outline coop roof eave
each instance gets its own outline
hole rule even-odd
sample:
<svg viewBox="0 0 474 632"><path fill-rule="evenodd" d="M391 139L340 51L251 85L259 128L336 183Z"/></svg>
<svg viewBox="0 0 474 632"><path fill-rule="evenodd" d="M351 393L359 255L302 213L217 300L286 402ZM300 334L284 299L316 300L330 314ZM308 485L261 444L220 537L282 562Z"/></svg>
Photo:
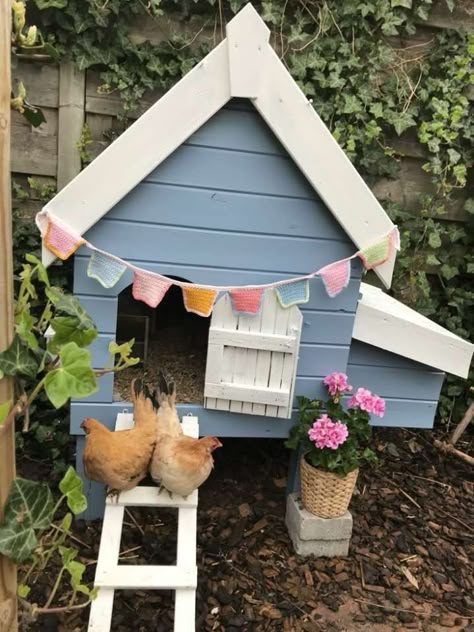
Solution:
<svg viewBox="0 0 474 632"><path fill-rule="evenodd" d="M464 378L468 377L471 360L474 352L474 345L464 340L375 287L361 282L361 297L358 303L352 336L357 340L394 353L448 373Z"/></svg>
<svg viewBox="0 0 474 632"><path fill-rule="evenodd" d="M392 222L269 44L270 32L251 4L247 4L227 26L227 38L223 41L49 202L45 208L65 221L82 235L88 230L130 191L207 121L233 97L249 98L321 198L358 248L363 248L391 230ZM386 288L390 286L396 254L395 250L388 261L375 269ZM48 251L43 249L43 262L48 266L56 258Z"/></svg>

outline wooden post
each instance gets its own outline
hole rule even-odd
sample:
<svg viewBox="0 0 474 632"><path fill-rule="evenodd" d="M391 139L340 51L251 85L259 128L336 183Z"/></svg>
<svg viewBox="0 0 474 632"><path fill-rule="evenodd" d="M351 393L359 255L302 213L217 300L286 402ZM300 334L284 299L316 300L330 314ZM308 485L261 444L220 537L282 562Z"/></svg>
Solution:
<svg viewBox="0 0 474 632"><path fill-rule="evenodd" d="M11 79L10 75L11 35L11 5L9 0L1 0L0 5L0 350L7 348L11 342L13 330L13 288L10 177L10 93ZM16 602L16 567L6 558L0 555L0 632L12 632L17 629ZM15 475L15 434L14 423L0 438L0 521L3 517L3 508L10 489L11 482ZM11 400L13 391L11 380L2 379L0 383L0 403Z"/></svg>
<svg viewBox="0 0 474 632"><path fill-rule="evenodd" d="M57 175L57 187L59 191L75 177L81 170L81 160L79 151L76 145L80 139L85 119L85 72L78 70L71 61L65 61L60 64L59 73L59 97Z"/></svg>

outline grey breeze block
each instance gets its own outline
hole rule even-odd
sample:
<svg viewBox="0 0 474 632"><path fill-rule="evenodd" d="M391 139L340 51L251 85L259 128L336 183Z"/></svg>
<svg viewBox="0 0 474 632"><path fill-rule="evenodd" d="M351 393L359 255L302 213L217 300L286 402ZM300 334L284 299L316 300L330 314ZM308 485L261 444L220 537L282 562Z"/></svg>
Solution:
<svg viewBox="0 0 474 632"><path fill-rule="evenodd" d="M347 511L340 517L327 519L319 517L307 511L303 506L297 493L292 493L287 496L286 525L296 553L302 556L314 555L316 557L340 557L348 554L353 522L351 513Z"/></svg>

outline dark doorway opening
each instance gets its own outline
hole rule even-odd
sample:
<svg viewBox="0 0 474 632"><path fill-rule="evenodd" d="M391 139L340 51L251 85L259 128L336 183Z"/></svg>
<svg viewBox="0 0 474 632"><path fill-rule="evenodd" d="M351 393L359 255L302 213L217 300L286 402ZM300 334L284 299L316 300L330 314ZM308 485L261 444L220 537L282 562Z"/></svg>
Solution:
<svg viewBox="0 0 474 632"><path fill-rule="evenodd" d="M177 392L177 400L181 403L203 403L204 384L210 319L185 311L181 287L173 286L169 289L159 305L154 309L149 307L143 302L135 300L132 295L132 286L128 286L120 294L118 300L117 333L116 340L120 343L135 337L134 355L141 358L140 364L114 375L114 401L129 401L130 380L136 377L143 377L151 385L156 384L159 371L175 381ZM175 276L175 280L187 281Z"/></svg>

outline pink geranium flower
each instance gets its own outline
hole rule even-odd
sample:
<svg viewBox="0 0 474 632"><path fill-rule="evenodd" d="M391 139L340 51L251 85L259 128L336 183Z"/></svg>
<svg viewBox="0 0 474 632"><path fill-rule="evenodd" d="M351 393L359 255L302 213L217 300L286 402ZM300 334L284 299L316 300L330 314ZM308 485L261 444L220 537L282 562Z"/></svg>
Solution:
<svg viewBox="0 0 474 632"><path fill-rule="evenodd" d="M369 413L382 417L385 411L385 401L377 395L373 394L370 390L363 388L358 388L356 393L348 400L347 404L349 408L357 407Z"/></svg>
<svg viewBox="0 0 474 632"><path fill-rule="evenodd" d="M323 381L328 388L330 394L334 395L339 392L340 393L344 391L352 391L352 386L348 384L348 379L347 375L341 372L336 372L334 371L325 377Z"/></svg>
<svg viewBox="0 0 474 632"><path fill-rule="evenodd" d="M348 430L345 424L339 421L333 422L327 414L323 414L314 422L312 427L308 432L309 439L315 443L316 447L321 448L326 448L337 449L339 445L343 444L346 440L348 435Z"/></svg>

